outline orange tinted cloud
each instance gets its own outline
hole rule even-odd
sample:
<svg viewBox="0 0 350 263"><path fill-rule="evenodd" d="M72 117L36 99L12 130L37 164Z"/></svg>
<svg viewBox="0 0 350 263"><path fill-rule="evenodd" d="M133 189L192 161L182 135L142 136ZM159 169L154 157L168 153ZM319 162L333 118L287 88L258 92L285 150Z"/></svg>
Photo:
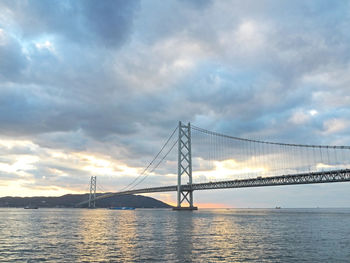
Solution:
<svg viewBox="0 0 350 263"><path fill-rule="evenodd" d="M196 203L195 205L200 208L233 208L234 206L221 203Z"/></svg>

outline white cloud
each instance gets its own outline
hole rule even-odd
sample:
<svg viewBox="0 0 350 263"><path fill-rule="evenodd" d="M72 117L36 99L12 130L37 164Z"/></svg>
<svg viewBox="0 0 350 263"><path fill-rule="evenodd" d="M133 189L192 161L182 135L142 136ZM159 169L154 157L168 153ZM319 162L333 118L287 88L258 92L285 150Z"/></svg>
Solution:
<svg viewBox="0 0 350 263"><path fill-rule="evenodd" d="M220 32L218 41L219 45L217 48L216 53L221 54L223 60L230 58L227 62L228 63L235 59L240 58L240 60L245 58L250 60L253 57L264 55L260 52L266 51L270 48L266 44L266 37L271 30L271 25L265 25L262 21L258 22L253 20L245 20L239 24L234 28L226 29Z"/></svg>
<svg viewBox="0 0 350 263"><path fill-rule="evenodd" d="M298 125L305 124L309 122L310 122L310 120L318 114L318 111L314 109L310 110L300 110L302 109L294 111L288 120L291 123Z"/></svg>
<svg viewBox="0 0 350 263"><path fill-rule="evenodd" d="M55 49L53 43L47 40L43 42L36 42L35 45L38 49L46 49L53 53L55 53Z"/></svg>
<svg viewBox="0 0 350 263"><path fill-rule="evenodd" d="M247 161L245 162L239 162L233 159L229 159L225 160L219 161L214 161L212 169L202 169L199 171L194 171L193 174L194 180L197 182L201 182L204 178L208 181L232 180L239 179L245 179L248 177L254 177L265 174L269 169L266 164L265 168L262 163L259 164ZM198 161L200 166L205 166L205 164L200 165L202 162L205 163L209 161L197 158L197 163Z"/></svg>
<svg viewBox="0 0 350 263"><path fill-rule="evenodd" d="M327 135L328 135L345 131L345 130L349 129L350 125L350 121L349 119L335 118L333 119L331 119L324 121L323 126L324 131L322 132Z"/></svg>
<svg viewBox="0 0 350 263"><path fill-rule="evenodd" d="M290 122L294 124L301 125L299 124L304 124L310 120L310 115L309 115L302 111L297 111L296 113L295 111L289 119Z"/></svg>
<svg viewBox="0 0 350 263"><path fill-rule="evenodd" d="M238 43L241 46L248 49L248 50L255 49L262 46L264 43L264 36L262 31L262 26L257 24L256 22L247 20L240 24L236 32L235 33L235 39Z"/></svg>
<svg viewBox="0 0 350 263"><path fill-rule="evenodd" d="M4 45L6 40L5 38L5 34L4 29L0 28L0 45Z"/></svg>
<svg viewBox="0 0 350 263"><path fill-rule="evenodd" d="M312 111L311 109L308 113L312 116L314 116L318 114L318 111L313 109Z"/></svg>
<svg viewBox="0 0 350 263"><path fill-rule="evenodd" d="M16 147L23 147L28 148L32 150L34 150L38 149L39 146L32 142L33 141L27 140L18 140L5 138L1 138L3 139L0 139L0 147L5 147L8 149L12 149Z"/></svg>

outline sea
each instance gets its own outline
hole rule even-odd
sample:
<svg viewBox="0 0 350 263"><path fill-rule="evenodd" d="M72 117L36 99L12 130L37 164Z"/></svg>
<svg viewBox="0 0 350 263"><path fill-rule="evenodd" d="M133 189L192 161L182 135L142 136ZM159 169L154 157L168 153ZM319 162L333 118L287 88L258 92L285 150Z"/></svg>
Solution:
<svg viewBox="0 0 350 263"><path fill-rule="evenodd" d="M173 211L169 209L138 209L129 211L100 209L48 209L26 210L22 208L0 208L0 262L294 262L350 262L350 209L326 209L322 208L304 209L201 209L197 211Z"/></svg>

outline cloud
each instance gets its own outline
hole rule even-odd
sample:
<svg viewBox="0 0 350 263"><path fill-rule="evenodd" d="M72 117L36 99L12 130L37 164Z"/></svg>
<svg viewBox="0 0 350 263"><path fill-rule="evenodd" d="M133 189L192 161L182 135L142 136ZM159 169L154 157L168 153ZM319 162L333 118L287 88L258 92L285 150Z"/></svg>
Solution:
<svg viewBox="0 0 350 263"><path fill-rule="evenodd" d="M10 35L0 26L0 59L1 57L0 64L0 80L12 80L18 78L21 73L25 68L27 64L27 59L23 53L21 49L21 45L15 38Z"/></svg>
<svg viewBox="0 0 350 263"><path fill-rule="evenodd" d="M350 113L349 86L350 82L349 17L349 4L344 2L331 3L324 1L300 1L277 3L270 1L108 1L101 3L94 1L1 1L0 9L0 131L7 141L30 141L34 146L1 148L1 161L8 171L16 163L15 158L27 155L39 157L39 161L30 164L36 169L24 170L31 175L27 189L35 185L77 190L90 174L84 167L97 173L113 186L114 175L123 167L131 168L118 181L118 185L126 185L135 175L132 169L140 169L150 161L180 120L186 122L190 121L198 126L237 136L287 142L322 144L350 144L350 138L347 134ZM145 181L145 185L175 184L176 154ZM111 166L103 167L85 163L75 153L84 154L110 162ZM68 157L64 159L51 157L50 152L56 152ZM14 180L21 175L14 173ZM3 172L4 179L10 175Z"/></svg>
<svg viewBox="0 0 350 263"><path fill-rule="evenodd" d="M124 43L128 36L132 25L132 18L138 5L138 0L124 1L106 1L97 4L97 1L92 0L86 1L56 1L44 2L36 0L26 1L27 2L17 1L5 1L2 6L10 11L8 19L13 23L20 27L21 34L26 38L35 38L47 33L61 36L70 41L77 42L82 45L87 42L94 45L99 44L108 47L117 47Z"/></svg>
<svg viewBox="0 0 350 263"><path fill-rule="evenodd" d="M350 120L348 119L342 119L336 118L338 119L330 119L325 121L324 124L324 133L326 134L339 133L349 129L350 125Z"/></svg>

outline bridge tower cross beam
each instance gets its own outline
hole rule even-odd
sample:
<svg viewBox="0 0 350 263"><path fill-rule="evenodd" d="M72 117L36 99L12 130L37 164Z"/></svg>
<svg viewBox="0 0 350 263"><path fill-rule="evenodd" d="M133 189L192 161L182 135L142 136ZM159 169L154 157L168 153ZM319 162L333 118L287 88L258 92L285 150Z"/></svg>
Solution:
<svg viewBox="0 0 350 263"><path fill-rule="evenodd" d="M90 189L89 198L88 207L91 208L95 208L96 189L96 176L91 176L90 185Z"/></svg>
<svg viewBox="0 0 350 263"><path fill-rule="evenodd" d="M193 201L192 178L192 166L191 143L191 127L189 122L186 126L180 120L178 128L179 133L178 138L178 173L177 196L177 207L174 207L174 210L197 210L197 207L193 207ZM184 176L187 181L186 189L185 190L182 184L182 176ZM181 206L186 201L188 206Z"/></svg>

